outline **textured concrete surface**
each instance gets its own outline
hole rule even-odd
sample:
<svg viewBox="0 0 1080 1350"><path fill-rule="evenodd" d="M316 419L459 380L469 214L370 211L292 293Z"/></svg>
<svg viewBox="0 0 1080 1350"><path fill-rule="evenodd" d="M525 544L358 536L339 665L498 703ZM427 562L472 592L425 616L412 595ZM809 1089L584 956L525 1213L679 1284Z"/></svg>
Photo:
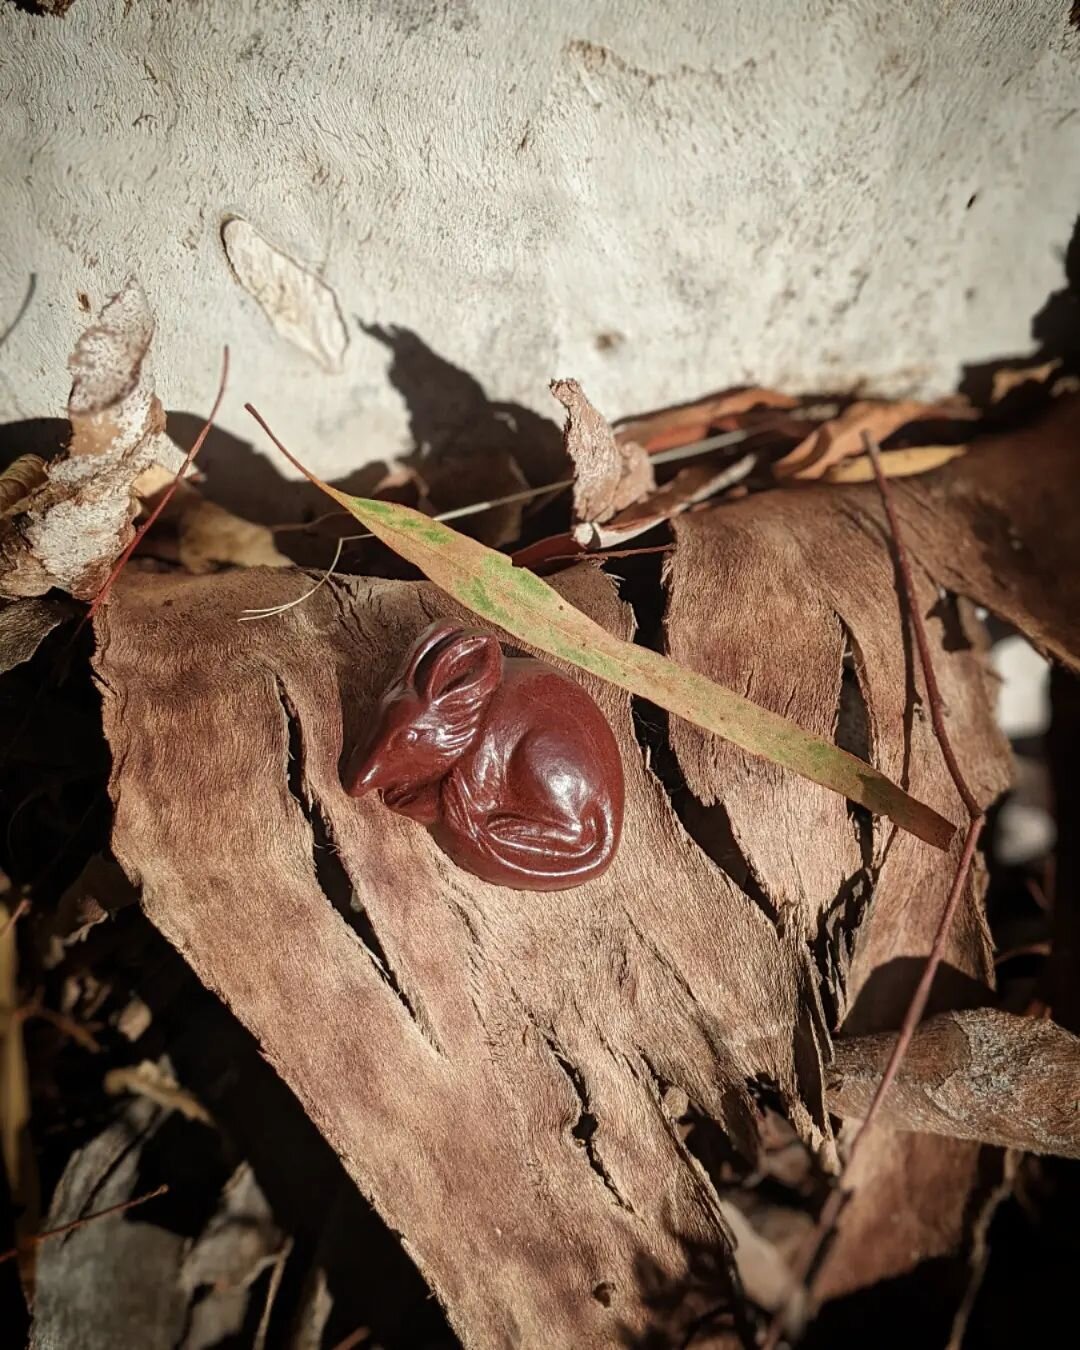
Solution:
<svg viewBox="0 0 1080 1350"><path fill-rule="evenodd" d="M203 411L211 400L223 341L233 344L234 374L223 425L250 440L242 402L252 398L316 469L336 474L411 443L410 428L435 441L471 419L483 397L558 417L546 380L573 374L607 414L624 414L746 379L796 388L866 384L890 392L950 389L963 363L1031 349L1030 320L1062 280L1061 255L1080 204L1080 42L1065 0L908 0L793 0L790 4L559 0L323 0L311 6L280 0L77 0L63 20L0 5L0 332L28 305L0 352L0 420L59 414L68 390L65 358L84 319L80 293L96 308L132 270L142 278L160 319L154 354L160 392L171 409ZM221 230L238 217L231 264Z"/></svg>

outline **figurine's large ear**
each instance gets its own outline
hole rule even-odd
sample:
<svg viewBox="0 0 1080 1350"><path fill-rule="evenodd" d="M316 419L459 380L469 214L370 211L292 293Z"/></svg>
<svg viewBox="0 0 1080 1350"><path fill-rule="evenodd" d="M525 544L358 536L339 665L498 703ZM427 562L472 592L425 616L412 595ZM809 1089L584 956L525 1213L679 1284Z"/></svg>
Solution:
<svg viewBox="0 0 1080 1350"><path fill-rule="evenodd" d="M458 630L431 651L418 668L416 676L417 689L423 698L445 710L467 710L487 701L499 685L502 675L502 652L497 639L491 635L472 630Z"/></svg>
<svg viewBox="0 0 1080 1350"><path fill-rule="evenodd" d="M425 672L435 651L464 631L446 619L433 623L419 635L406 655L399 678L407 685L419 690L423 681Z"/></svg>

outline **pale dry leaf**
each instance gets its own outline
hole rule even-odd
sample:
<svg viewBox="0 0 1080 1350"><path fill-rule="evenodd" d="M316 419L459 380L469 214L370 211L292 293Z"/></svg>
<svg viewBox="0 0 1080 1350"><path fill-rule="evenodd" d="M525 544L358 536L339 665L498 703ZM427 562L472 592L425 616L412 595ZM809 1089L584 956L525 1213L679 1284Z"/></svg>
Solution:
<svg viewBox="0 0 1080 1350"><path fill-rule="evenodd" d="M975 413L959 401L932 404L911 400L892 402L862 400L851 404L836 416L816 428L789 452L773 465L774 476L779 481L815 479L822 477L827 470L845 458L863 453L863 436L866 432L880 442L908 423L935 418L963 418L968 421Z"/></svg>
<svg viewBox="0 0 1080 1350"><path fill-rule="evenodd" d="M266 526L244 520L217 504L192 493L186 500L177 524L179 560L186 569L195 574L211 571L218 565L283 568L293 566L291 560L276 548L271 530Z"/></svg>
<svg viewBox="0 0 1080 1350"><path fill-rule="evenodd" d="M177 1277L191 1237L155 1222L151 1205L135 1223L123 1213L99 1218L36 1248L38 1276L29 1350L169 1350L182 1346L189 1321L189 1303ZM125 1203L145 1192L147 1170L159 1176L163 1165L174 1174L176 1145L168 1115L143 1098L121 1104L115 1119L70 1155L55 1191L42 1228L54 1229L114 1205Z"/></svg>
<svg viewBox="0 0 1080 1350"><path fill-rule="evenodd" d="M1021 367L1001 367L992 374L990 403L999 403L1015 390L1027 384L1047 385L1062 363L1060 358L1055 358L1035 366Z"/></svg>
<svg viewBox="0 0 1080 1350"><path fill-rule="evenodd" d="M617 512L637 501L655 487L655 479L647 453L637 443L618 444L608 422L590 403L576 380L565 379L551 382L551 392L568 412L564 433L566 450L574 466L573 508L575 520L587 530L587 538L591 538L593 525L607 521Z"/></svg>
<svg viewBox="0 0 1080 1350"><path fill-rule="evenodd" d="M73 383L68 407L73 436L67 454L47 465L47 477L19 503L18 514L4 518L0 531L0 595L39 596L56 587L84 600L92 597L104 582L115 561L132 538L136 479L155 461L175 471L183 457L163 433L164 413L154 391L146 357L155 326L143 288L133 279L105 305L97 319L79 338L70 361Z"/></svg>
<svg viewBox="0 0 1080 1350"><path fill-rule="evenodd" d="M244 1292L273 1261L281 1244L282 1234L274 1222L271 1209L250 1165L244 1162L237 1168L224 1187L218 1209L186 1256L180 1272L180 1284L190 1296L205 1285L224 1292ZM241 1306L246 1309L246 1297Z"/></svg>
<svg viewBox="0 0 1080 1350"><path fill-rule="evenodd" d="M887 478L911 477L931 471L967 453L969 446L965 444L920 446L882 452L880 458L882 469ZM876 481L872 461L865 454L834 465L823 474L825 481L836 483L864 483Z"/></svg>
<svg viewBox="0 0 1080 1350"><path fill-rule="evenodd" d="M125 1066L109 1070L104 1077L103 1084L105 1091L112 1095L128 1093L143 1097L168 1110L174 1110L189 1119L209 1124L213 1122L205 1107L188 1091L180 1087L168 1069L157 1063L147 1060L136 1066Z"/></svg>
<svg viewBox="0 0 1080 1350"><path fill-rule="evenodd" d="M246 220L232 216L223 226L221 236L228 261L239 284L251 295L276 331L296 348L312 358L328 373L341 372L349 338L335 292L318 276L272 245Z"/></svg>

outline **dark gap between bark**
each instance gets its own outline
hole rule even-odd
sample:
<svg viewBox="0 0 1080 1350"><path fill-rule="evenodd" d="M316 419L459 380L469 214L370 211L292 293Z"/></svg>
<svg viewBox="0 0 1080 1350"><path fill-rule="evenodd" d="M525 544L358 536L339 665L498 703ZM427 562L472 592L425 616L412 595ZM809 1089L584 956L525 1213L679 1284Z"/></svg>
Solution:
<svg viewBox="0 0 1080 1350"><path fill-rule="evenodd" d="M722 801L706 806L690 791L670 742L670 719L668 711L639 696L632 696L631 707L634 729L647 768L665 789L672 808L686 832L697 845L769 919L782 935L784 928L782 917L736 840L729 815ZM621 561L620 596L633 610L635 620L634 643L653 651L664 652L662 558L656 554Z"/></svg>
<svg viewBox="0 0 1080 1350"><path fill-rule="evenodd" d="M356 902L353 886L334 842L325 816L305 788L303 770L303 737L299 718L280 678L275 677L278 696L285 714L288 732L288 785L290 793L298 803L312 832L312 858L317 881L325 896L358 937L380 978L397 999L419 1031L435 1049L440 1050L430 1028L419 1015L411 999L399 983L366 909Z"/></svg>

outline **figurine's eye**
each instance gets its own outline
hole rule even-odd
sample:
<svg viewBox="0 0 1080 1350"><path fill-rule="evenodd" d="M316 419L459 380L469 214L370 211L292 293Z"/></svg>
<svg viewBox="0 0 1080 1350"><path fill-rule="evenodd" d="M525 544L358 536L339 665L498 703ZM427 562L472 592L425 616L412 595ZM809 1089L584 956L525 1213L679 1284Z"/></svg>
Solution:
<svg viewBox="0 0 1080 1350"><path fill-rule="evenodd" d="M419 739L419 732L415 729L409 729L404 732L403 740L406 745L413 745L417 743Z"/></svg>

